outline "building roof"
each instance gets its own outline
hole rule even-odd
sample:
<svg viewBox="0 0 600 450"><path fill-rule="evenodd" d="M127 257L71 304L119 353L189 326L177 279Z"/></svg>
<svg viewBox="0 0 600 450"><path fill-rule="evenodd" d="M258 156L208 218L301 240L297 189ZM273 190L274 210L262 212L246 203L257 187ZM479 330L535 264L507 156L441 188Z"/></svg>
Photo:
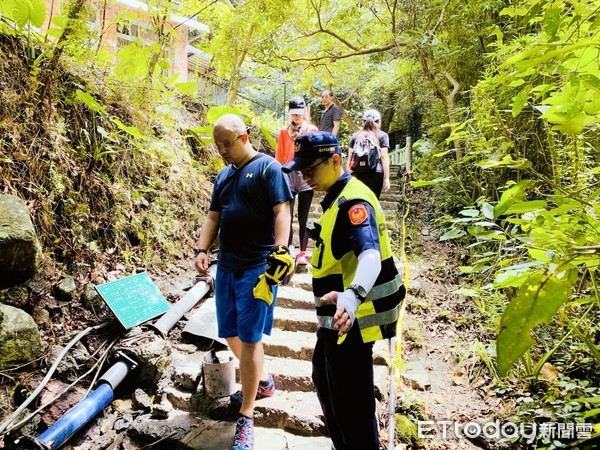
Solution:
<svg viewBox="0 0 600 450"><path fill-rule="evenodd" d="M173 14L169 17L171 21L179 25L182 25L190 29L198 30L199 31L208 32L209 28L204 24L194 19L178 15ZM147 12L149 8L147 4L141 1L135 0L117 0L117 3L127 6L134 9L140 9Z"/></svg>

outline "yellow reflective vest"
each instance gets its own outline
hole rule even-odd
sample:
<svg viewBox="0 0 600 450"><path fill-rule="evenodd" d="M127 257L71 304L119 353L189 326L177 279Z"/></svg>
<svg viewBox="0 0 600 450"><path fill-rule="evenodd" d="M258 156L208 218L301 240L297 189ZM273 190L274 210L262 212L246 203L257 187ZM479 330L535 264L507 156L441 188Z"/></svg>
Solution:
<svg viewBox="0 0 600 450"><path fill-rule="evenodd" d="M340 207L346 202L359 199L368 202L375 210L381 255L381 270L374 286L368 293L365 300L358 308L356 318L364 343L394 337L400 309L400 305L405 296L405 289L398 271L395 266L384 214L380 204L373 192L364 184L353 177L347 183L340 194L323 214L316 227L320 229L320 234L316 241L315 249L311 258L314 296L318 319L318 324L322 327L333 329L333 318L337 305L321 303L320 298L327 293L333 291L341 292L347 289L354 278L358 263L356 255L350 250L338 259L333 255L331 244Z"/></svg>

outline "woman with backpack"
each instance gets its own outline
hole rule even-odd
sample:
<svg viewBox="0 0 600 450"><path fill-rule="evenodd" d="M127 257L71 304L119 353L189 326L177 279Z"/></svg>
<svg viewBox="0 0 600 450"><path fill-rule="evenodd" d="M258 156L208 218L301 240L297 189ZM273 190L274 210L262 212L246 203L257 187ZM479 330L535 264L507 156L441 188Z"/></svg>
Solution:
<svg viewBox="0 0 600 450"><path fill-rule="evenodd" d="M379 128L381 119L379 112L373 109L365 111L362 121L363 125L362 130L354 134L350 141L347 165L347 171L368 186L375 195L379 198L383 189L386 193L390 188L388 148L389 148L389 136Z"/></svg>

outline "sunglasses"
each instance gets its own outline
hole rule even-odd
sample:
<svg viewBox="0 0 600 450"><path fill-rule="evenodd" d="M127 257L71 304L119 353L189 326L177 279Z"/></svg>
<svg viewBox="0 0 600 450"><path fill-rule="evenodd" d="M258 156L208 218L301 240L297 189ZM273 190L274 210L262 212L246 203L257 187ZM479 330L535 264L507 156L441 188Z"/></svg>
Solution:
<svg viewBox="0 0 600 450"><path fill-rule="evenodd" d="M311 177L316 167L317 167L327 161L328 161L329 158L327 158L314 165L301 170L302 175L306 177Z"/></svg>

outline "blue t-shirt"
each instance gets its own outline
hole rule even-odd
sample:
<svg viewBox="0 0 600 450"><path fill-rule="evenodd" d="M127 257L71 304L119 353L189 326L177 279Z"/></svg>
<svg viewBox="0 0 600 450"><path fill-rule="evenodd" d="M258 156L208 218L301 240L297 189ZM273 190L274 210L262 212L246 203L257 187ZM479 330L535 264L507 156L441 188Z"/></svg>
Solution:
<svg viewBox="0 0 600 450"><path fill-rule="evenodd" d="M292 199L288 178L282 171L280 163L270 156L263 154L258 154L239 170L230 164L220 171L216 178L209 210L220 213L219 235L220 243L218 259L218 266L220 270L230 271L254 267L263 263L274 243L274 229L275 217L272 209L277 205Z"/></svg>

